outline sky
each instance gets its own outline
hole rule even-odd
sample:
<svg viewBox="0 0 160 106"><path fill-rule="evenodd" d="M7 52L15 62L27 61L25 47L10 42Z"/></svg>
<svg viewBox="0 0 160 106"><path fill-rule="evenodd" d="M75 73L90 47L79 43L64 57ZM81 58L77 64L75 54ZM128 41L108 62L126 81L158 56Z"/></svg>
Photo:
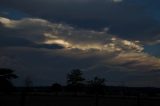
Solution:
<svg viewBox="0 0 160 106"><path fill-rule="evenodd" d="M160 87L160 44L160 13L159 15L160 8L158 5L160 1L156 0L82 0L1 0L0 9L0 68L9 68L14 69L16 74L20 77L14 81L16 85L25 85L25 79L30 78L35 86L45 86L57 82L57 83L66 84L66 75L73 69L81 69L84 74L84 77L88 80L96 76L106 79L106 84L120 86L124 85L127 86L143 86Z"/></svg>

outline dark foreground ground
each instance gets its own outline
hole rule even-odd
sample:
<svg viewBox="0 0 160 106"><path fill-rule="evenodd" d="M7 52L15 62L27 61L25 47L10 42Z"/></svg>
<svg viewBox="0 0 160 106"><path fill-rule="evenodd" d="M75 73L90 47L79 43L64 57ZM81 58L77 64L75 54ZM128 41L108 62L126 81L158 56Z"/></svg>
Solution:
<svg viewBox="0 0 160 106"><path fill-rule="evenodd" d="M145 97L127 96L98 96L98 97L91 95L93 96L87 96L83 95L79 96L67 95L57 95L48 93L44 93L42 94L27 94L27 96L25 96L21 94L14 94L4 95L0 95L0 106L160 106L160 97Z"/></svg>

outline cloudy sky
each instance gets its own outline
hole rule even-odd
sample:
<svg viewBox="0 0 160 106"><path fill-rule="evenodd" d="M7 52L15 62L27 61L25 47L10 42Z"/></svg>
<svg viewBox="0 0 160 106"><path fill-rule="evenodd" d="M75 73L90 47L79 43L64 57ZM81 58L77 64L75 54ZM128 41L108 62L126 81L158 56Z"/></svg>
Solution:
<svg viewBox="0 0 160 106"><path fill-rule="evenodd" d="M19 78L14 82L18 85L22 85L26 82L24 80L29 77L33 81L34 85L48 85L57 82L63 84L66 82L66 75L70 70L78 68L82 70L86 79L90 79L96 76L105 78L108 85L144 86L151 86L160 87L160 32L160 13L159 15L160 8L158 5L160 2L156 0L81 0L1 0L0 9L0 67L6 68L5 67L14 69L19 76Z"/></svg>

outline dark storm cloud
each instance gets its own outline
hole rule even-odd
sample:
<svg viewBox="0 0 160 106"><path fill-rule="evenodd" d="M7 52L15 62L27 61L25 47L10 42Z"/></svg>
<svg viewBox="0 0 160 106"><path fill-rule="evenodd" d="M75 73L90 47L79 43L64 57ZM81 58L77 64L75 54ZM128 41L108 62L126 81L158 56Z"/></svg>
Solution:
<svg viewBox="0 0 160 106"><path fill-rule="evenodd" d="M2 36L1 34L0 39L0 48L9 47L24 47L39 48L54 49L63 49L63 47L59 45L54 44L50 45L46 44L37 44L29 40L22 38L16 37L6 36L8 35Z"/></svg>
<svg viewBox="0 0 160 106"><path fill-rule="evenodd" d="M66 57L65 52L69 52L67 53L70 54L72 53L70 51L60 50L53 50L40 49L24 47L10 47L3 49L3 52L1 52L0 61L0 67L10 67L17 70L16 72L21 75L21 78L25 77L25 75L31 75L31 77L34 76L34 81L39 81L34 84L45 85L50 84L50 83L58 81L62 83L65 83L66 74L72 69L74 68L78 68L85 69L88 67L92 66L98 62L96 61L100 61L101 59L97 57L89 56L85 58L72 56L67 56ZM79 55L79 51L74 54ZM37 75L35 74L38 73Z"/></svg>
<svg viewBox="0 0 160 106"><path fill-rule="evenodd" d="M0 47L4 47L17 46L29 46L33 45L33 43L27 40L20 38L12 37L8 37L5 35L6 36L1 35L0 38Z"/></svg>
<svg viewBox="0 0 160 106"><path fill-rule="evenodd" d="M105 31L100 32L92 30L82 30L66 25L57 23L53 23L49 21L43 19L35 18L26 18L15 20L3 17L0 17L0 36L1 40L0 55L0 67L6 67L11 68L17 70L16 72L21 76L22 80L27 76L34 76L32 81L36 82L35 85L47 85L53 82L53 81L57 81L61 83L65 83L65 76L71 69L75 68L79 68L83 70L86 76L94 77L95 76L99 76L107 78L108 71L115 71L109 74L115 78L110 79L110 83L113 84L112 81L118 80L119 82L127 80L126 83L135 78L137 71L137 74L142 71L147 72L160 68L160 60L155 57L143 52L143 46L137 41L131 41L119 38L114 35L109 34ZM130 74L131 70L135 72L135 76ZM23 82L16 82L22 85ZM139 80L134 82L135 85ZM145 76L144 79L148 79ZM120 77L121 75L125 78ZM141 81L143 82L143 78Z"/></svg>
<svg viewBox="0 0 160 106"><path fill-rule="evenodd" d="M116 4L116 0L82 0L84 1L76 0L77 1L69 0L46 0L38 0L40 1L34 0L30 1L22 0L16 0L12 1L8 0L2 0L0 5L3 5L14 8L18 9L32 15L31 16L44 18L53 22L54 21L62 22L74 25L81 28L99 29L103 29L105 27L109 27L110 29L110 33L115 34L128 39L141 39L139 40L148 39L146 40L153 38L159 34L159 30L160 24L158 20L154 17L158 14L151 14L152 11L155 10L154 5L158 4L156 0L151 1L147 1L141 0L143 1L133 0L124 0ZM159 9L156 5L156 10ZM152 4L151 6L148 4ZM35 4L37 5L32 5Z"/></svg>
<svg viewBox="0 0 160 106"><path fill-rule="evenodd" d="M2 39L6 40L11 43L5 44L12 47L16 44L19 47L41 48L50 49L61 49L65 51L61 53L65 56L74 57L78 57L87 58L91 56L96 54L101 57L102 55L104 58L108 58L112 55L109 54L114 54L114 56L108 60L111 60L109 61L105 60L104 61L102 57L103 64L107 64L108 63L112 65L125 67L131 69L129 68L133 68L136 70L141 69L150 70L155 69L159 69L160 67L160 60L156 58L155 57L143 52L143 47L140 43L142 42L136 41L131 41L119 38L113 35L109 34L105 31L101 32L90 30L80 30L70 26L62 24L53 23L43 19L33 18L26 18L18 20L12 20L7 18L1 17L0 16L0 21L3 33ZM10 39L9 37L14 38L16 39ZM9 33L13 35L8 35ZM128 63L132 63L133 64L128 64ZM80 55L76 55L79 54L80 52ZM3 46L3 41L2 44Z"/></svg>
<svg viewBox="0 0 160 106"><path fill-rule="evenodd" d="M159 71L155 72L149 71L144 70L146 69L138 70L126 69L123 67L117 67L117 66L112 64L112 65L105 61L110 61L110 60L115 58L115 55L112 53L92 52L92 54L89 50L88 52L79 50L73 50L73 51L61 49L55 50L51 50L21 47L11 47L9 48L5 48L0 54L1 54L0 59L0 66L2 67L6 67L4 66L11 68L16 69L19 76L21 76L17 82L18 85L22 85L24 83L22 79L25 79L26 75L31 77L32 78L33 78L34 85L49 85L53 83L54 82L58 82L64 84L66 80L66 75L70 70L74 68L78 68L82 69L83 72L87 79L93 78L93 77L97 76L101 77L106 78L109 84L118 84L120 85L125 83L126 85L133 86L158 86L159 80ZM144 58L142 55L138 57L140 58ZM152 58L147 58L150 59ZM117 61L119 60L114 60Z"/></svg>

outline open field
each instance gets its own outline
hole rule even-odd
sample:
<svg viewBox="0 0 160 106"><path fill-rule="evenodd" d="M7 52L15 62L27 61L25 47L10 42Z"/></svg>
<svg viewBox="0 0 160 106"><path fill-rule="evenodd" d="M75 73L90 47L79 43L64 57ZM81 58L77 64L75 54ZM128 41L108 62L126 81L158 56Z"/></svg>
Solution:
<svg viewBox="0 0 160 106"><path fill-rule="evenodd" d="M144 97L126 96L100 96L96 98L95 96L75 96L63 95L56 96L52 94L47 94L47 93L45 94L27 94L27 96L23 96L19 94L5 95L1 95L0 97L1 103L0 101L0 106L160 106L160 97Z"/></svg>

